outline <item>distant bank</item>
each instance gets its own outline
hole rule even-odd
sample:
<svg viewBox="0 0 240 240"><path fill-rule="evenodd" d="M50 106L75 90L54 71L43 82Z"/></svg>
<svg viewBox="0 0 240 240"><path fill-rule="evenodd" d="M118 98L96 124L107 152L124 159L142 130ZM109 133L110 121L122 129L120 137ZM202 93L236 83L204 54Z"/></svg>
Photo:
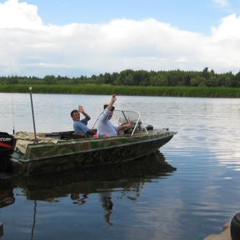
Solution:
<svg viewBox="0 0 240 240"><path fill-rule="evenodd" d="M232 98L240 98L240 88L215 87L170 87L148 86L124 86L102 85L89 85L57 84L48 85L26 84L2 84L0 87L0 93L28 93L30 85L33 89L33 93L58 94L82 94L105 95L110 95L114 93L119 95L146 96L160 96L183 97L197 97Z"/></svg>

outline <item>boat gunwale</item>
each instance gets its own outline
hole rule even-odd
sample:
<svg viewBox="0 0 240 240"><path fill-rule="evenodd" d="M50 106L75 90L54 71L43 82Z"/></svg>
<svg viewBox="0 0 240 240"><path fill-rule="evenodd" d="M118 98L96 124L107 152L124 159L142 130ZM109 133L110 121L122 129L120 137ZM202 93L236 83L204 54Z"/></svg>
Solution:
<svg viewBox="0 0 240 240"><path fill-rule="evenodd" d="M58 140L57 143L44 142L32 143L27 144L30 145L41 145L50 144L50 145L54 144L71 143L80 142L84 142L106 140L126 139L128 138L137 139L135 138L150 137L155 135L157 136L164 135L162 136L169 135L176 135L177 133L177 131L172 131L164 129L153 129L155 130L151 130L146 133L142 132L140 132L134 135L128 134L121 135L123 134L121 134L117 136L98 137L96 138L87 138L69 139L56 139ZM48 139L54 139L54 137L45 137ZM162 132L160 132L164 130L166 131ZM22 140L24 140L23 138Z"/></svg>
<svg viewBox="0 0 240 240"><path fill-rule="evenodd" d="M52 159L58 157L75 155L81 153L87 153L92 152L99 151L99 149L110 150L108 149L119 147L126 147L126 146L139 144L142 142L140 141L136 141L138 142L123 143L115 145L103 147L102 146L94 149L80 150L68 153L63 154L59 154L49 157L48 156L39 158L29 159L17 158L12 156L11 160L12 159L24 163L47 160L50 158ZM156 135L156 136L155 138L148 138L143 141L141 141L146 143L158 140L161 140L165 138L170 138L170 139L178 132L172 131L168 131L166 132L157 134L149 134L153 136ZM72 141L66 140L66 143L65 141L57 143L59 145L63 145L67 143L70 144L78 144L83 142L82 139L78 139L80 140ZM48 147L55 145L54 143L39 143L38 146L41 145ZM119 137L110 137L106 138L101 138L101 140L109 140L116 139ZM29 148L35 148L33 147L37 145L33 143L28 145ZM135 138L138 136L132 136L128 135L130 136L121 136L122 139L122 137L131 138ZM150 136L147 134L143 135L140 136ZM162 134L161 138L157 137ZM90 141L95 140L95 139L90 139L92 140ZM96 139L100 140L100 138ZM22 155L25 156L25 154Z"/></svg>

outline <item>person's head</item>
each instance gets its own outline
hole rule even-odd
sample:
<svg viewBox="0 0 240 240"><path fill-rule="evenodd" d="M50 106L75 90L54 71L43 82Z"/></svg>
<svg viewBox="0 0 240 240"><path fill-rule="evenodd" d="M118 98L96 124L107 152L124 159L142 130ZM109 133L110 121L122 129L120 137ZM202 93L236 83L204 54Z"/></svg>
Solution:
<svg viewBox="0 0 240 240"><path fill-rule="evenodd" d="M116 109L114 108L116 107L112 106L111 112L108 117L108 119L111 119L114 111ZM104 107L105 110L108 106L108 104L105 104Z"/></svg>
<svg viewBox="0 0 240 240"><path fill-rule="evenodd" d="M79 121L80 119L80 114L78 110L72 110L70 114L73 120L75 121Z"/></svg>

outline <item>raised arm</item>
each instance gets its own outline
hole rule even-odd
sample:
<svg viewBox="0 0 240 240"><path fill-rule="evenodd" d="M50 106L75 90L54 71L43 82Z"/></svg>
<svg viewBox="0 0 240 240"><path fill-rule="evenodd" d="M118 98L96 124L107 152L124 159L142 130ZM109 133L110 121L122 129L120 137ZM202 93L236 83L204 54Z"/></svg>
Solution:
<svg viewBox="0 0 240 240"><path fill-rule="evenodd" d="M109 103L107 108L111 111L114 103L115 103L117 99L116 94L113 94L111 99L110 103Z"/></svg>
<svg viewBox="0 0 240 240"><path fill-rule="evenodd" d="M83 107L84 106L79 106L79 112L83 114L89 122L90 118L91 120L91 118L85 111Z"/></svg>

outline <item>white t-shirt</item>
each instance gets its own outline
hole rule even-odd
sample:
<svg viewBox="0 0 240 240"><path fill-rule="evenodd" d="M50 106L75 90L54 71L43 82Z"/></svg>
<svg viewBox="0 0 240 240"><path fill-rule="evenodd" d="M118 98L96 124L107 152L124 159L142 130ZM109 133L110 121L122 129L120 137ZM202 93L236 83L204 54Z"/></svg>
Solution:
<svg viewBox="0 0 240 240"><path fill-rule="evenodd" d="M113 125L111 121L108 118L111 112L107 107L104 111L99 118L99 120L97 128L97 132L99 136L117 136L118 134L118 127Z"/></svg>

